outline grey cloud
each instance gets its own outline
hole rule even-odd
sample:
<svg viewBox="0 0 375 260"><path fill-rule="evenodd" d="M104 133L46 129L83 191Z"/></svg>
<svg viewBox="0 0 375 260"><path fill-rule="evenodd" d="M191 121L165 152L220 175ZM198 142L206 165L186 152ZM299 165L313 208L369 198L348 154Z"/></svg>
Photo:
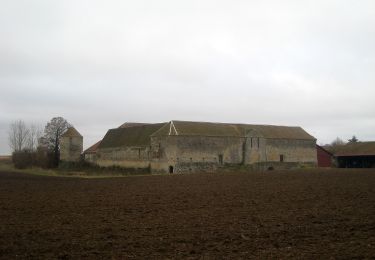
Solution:
<svg viewBox="0 0 375 260"><path fill-rule="evenodd" d="M375 76L375 3L371 1L296 1L230 1L196 0L185 2L171 1L92 1L0 0L0 90L0 153L8 153L5 128L12 120L21 119L45 124L52 116L64 116L84 134L86 147L102 137L108 128L115 127L126 121L144 121L155 122L173 119L299 125L307 129L322 142L328 142L337 136L347 139L353 134L364 140L374 140L373 103Z"/></svg>

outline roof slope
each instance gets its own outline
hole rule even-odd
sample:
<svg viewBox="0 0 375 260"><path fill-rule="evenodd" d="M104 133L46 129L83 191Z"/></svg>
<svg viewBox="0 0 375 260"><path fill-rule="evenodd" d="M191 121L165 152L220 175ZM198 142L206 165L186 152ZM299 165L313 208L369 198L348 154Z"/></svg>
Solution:
<svg viewBox="0 0 375 260"><path fill-rule="evenodd" d="M345 145L339 147L338 146L334 156L375 156L375 142L358 142L354 143L349 143Z"/></svg>
<svg viewBox="0 0 375 260"><path fill-rule="evenodd" d="M165 125L165 123L159 123L157 124L150 124L130 127L122 128L117 128L108 130L108 131L101 142L98 148L100 149L104 148L108 148L128 146L145 146L150 145L150 136L155 132Z"/></svg>
<svg viewBox="0 0 375 260"><path fill-rule="evenodd" d="M241 130L235 125L219 123L201 122L176 121L171 121L165 125L158 131L153 134L153 136L168 135L190 135L211 136L242 136Z"/></svg>
<svg viewBox="0 0 375 260"><path fill-rule="evenodd" d="M153 134L153 136L172 135L186 135L215 136L228 136L241 137L246 136L247 132L252 130L257 132L260 135L266 138L292 139L311 140L315 140L315 138L309 134L300 127L279 126L267 125L232 124L220 123L200 122L178 121L171 121Z"/></svg>
<svg viewBox="0 0 375 260"><path fill-rule="evenodd" d="M333 153L331 151L327 150L327 148L323 146L321 146L317 144L316 145L317 149L319 149L324 152L330 154L328 155L333 156Z"/></svg>
<svg viewBox="0 0 375 260"><path fill-rule="evenodd" d="M66 132L61 136L63 137L82 137L82 135L73 127L69 127Z"/></svg>
<svg viewBox="0 0 375 260"><path fill-rule="evenodd" d="M130 122L126 122L120 126L118 127L121 128L125 128L137 126L149 125L149 123L144 123Z"/></svg>
<svg viewBox="0 0 375 260"><path fill-rule="evenodd" d="M261 134L263 137L273 139L289 139L310 140L315 140L315 138L309 134L303 129L301 127L291 126L285 126L265 125L241 125L244 129L249 130L254 130Z"/></svg>
<svg viewBox="0 0 375 260"><path fill-rule="evenodd" d="M97 150L99 145L100 145L101 141L101 140L99 141L85 150L83 153L85 154L92 153L96 153Z"/></svg>

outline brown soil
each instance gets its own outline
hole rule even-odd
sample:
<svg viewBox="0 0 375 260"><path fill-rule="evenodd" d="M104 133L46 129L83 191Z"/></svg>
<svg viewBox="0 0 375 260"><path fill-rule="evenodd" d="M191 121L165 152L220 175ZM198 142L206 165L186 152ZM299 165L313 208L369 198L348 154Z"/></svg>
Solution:
<svg viewBox="0 0 375 260"><path fill-rule="evenodd" d="M25 258L29 259L52 258L66 259L75 258L111 258L115 259L180 258L197 259L246 258L307 258L311 259L328 258L375 258L375 170L313 170L309 171L273 172L245 174L203 174L93 179L46 177L4 172L0 172L0 259Z"/></svg>

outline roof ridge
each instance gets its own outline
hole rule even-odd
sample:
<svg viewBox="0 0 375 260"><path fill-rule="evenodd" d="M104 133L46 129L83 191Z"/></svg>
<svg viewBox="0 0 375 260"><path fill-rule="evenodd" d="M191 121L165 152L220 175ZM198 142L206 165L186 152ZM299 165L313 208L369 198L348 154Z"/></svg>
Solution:
<svg viewBox="0 0 375 260"><path fill-rule="evenodd" d="M170 120L174 122L189 123L197 123L216 124L226 125L245 126L272 126L277 127L296 128L300 128L304 129L300 126L295 125L291 126L287 125L271 124L256 124L242 123L224 122L218 122L200 121L181 120Z"/></svg>

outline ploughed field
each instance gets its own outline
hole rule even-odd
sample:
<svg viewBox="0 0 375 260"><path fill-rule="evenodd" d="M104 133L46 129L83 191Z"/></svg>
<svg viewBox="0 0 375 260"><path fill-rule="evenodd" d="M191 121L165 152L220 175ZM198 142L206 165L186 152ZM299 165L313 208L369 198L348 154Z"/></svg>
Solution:
<svg viewBox="0 0 375 260"><path fill-rule="evenodd" d="M141 259L154 258L190 259L245 258L371 258L375 258L375 170L338 170L303 170L284 172L275 171L262 173L200 174L128 177L120 178L89 179L35 176L16 173L0 172L0 258L5 259L25 258L29 259L50 258L68 259L85 258Z"/></svg>

